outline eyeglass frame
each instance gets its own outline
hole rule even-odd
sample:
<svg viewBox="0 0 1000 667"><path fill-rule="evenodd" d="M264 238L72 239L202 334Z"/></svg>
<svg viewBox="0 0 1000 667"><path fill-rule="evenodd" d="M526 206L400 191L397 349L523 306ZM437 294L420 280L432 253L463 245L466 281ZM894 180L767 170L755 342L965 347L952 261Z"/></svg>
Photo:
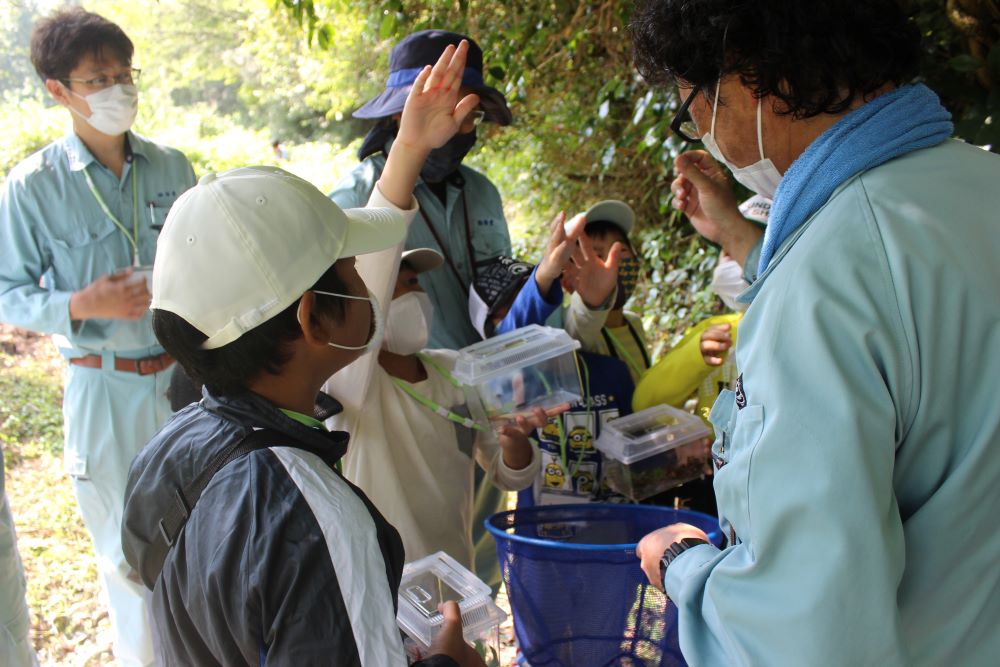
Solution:
<svg viewBox="0 0 1000 667"><path fill-rule="evenodd" d="M691 92L679 108L669 126L672 132L685 141L689 143L697 143L701 141L700 137L698 138L693 138L683 131L682 127L692 121L687 121L683 120L692 102L700 91L701 86L694 86Z"/></svg>
<svg viewBox="0 0 1000 667"><path fill-rule="evenodd" d="M101 76L90 79L71 78L67 77L59 80L66 84L72 82L81 83L91 88L102 90L109 88L113 85L134 85L140 80L142 69L131 67L128 71L112 76ZM105 80L112 82L103 84L97 82ZM119 80L126 76L128 80Z"/></svg>

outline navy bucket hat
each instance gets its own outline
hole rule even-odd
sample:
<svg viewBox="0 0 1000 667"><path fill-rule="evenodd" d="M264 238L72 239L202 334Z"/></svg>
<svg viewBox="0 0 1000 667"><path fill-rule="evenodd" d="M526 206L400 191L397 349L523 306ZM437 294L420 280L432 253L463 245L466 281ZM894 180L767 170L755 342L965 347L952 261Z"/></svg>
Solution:
<svg viewBox="0 0 1000 667"><path fill-rule="evenodd" d="M463 38L470 43L462 84L480 96L480 106L485 114L484 119L503 125L509 125L512 121L512 114L502 93L485 84L483 77L483 53L475 41L465 35L439 30L426 30L409 35L393 48L390 55L389 76L385 90L353 113L354 117L368 119L384 118L402 112L408 93L419 72L427 65L434 65L447 45L458 45Z"/></svg>

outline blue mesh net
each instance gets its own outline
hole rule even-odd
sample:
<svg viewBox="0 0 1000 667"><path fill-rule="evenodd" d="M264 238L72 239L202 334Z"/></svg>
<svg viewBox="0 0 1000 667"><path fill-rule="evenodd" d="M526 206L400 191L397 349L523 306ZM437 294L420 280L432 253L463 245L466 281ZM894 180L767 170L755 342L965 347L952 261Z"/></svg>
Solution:
<svg viewBox="0 0 1000 667"><path fill-rule="evenodd" d="M495 514L485 524L496 540L500 566L514 618L514 628L522 653L531 667L600 667L604 666L659 667L685 665L678 644L676 608L659 591L647 584L634 551L636 543L648 532L672 523L682 522L701 527L718 546L723 541L716 518L696 512L641 505L588 503L575 505L539 506Z"/></svg>

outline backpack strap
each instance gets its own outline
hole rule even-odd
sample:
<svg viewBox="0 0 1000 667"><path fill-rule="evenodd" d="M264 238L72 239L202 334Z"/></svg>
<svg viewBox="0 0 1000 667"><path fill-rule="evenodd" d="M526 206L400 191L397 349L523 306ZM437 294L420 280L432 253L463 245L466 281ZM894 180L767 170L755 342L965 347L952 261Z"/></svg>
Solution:
<svg viewBox="0 0 1000 667"><path fill-rule="evenodd" d="M147 552L147 561L150 567L143 567L142 577L146 586L152 590L167 555L182 531L193 509L206 487L217 473L230 463L254 451L280 444L310 451L314 450L296 441L286 434L273 429L261 428L253 431L219 452L193 481L184 487L175 487L171 504L165 514L158 522L159 531L154 534ZM146 580L151 568L156 570L150 574L150 580Z"/></svg>

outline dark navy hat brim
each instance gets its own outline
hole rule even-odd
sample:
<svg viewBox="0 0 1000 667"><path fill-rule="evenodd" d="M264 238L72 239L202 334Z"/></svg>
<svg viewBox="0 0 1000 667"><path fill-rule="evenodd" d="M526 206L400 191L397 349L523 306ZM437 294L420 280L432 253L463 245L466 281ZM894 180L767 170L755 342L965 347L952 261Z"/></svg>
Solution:
<svg viewBox="0 0 1000 667"><path fill-rule="evenodd" d="M355 111L352 115L357 118L366 119L376 119L390 117L398 113L402 113L406 99L412 86L388 88ZM513 117L503 94L494 88L485 85L480 87L474 87L474 92L480 96L480 105L486 115L483 119L506 127L512 123Z"/></svg>
<svg viewBox="0 0 1000 667"><path fill-rule="evenodd" d="M462 84L480 96L484 119L502 125L509 125L512 121L512 114L502 93L496 89L486 85L483 78L483 53L477 43L465 35L439 30L426 30L409 35L393 48L390 57L389 75L385 90L352 113L354 117L368 119L386 118L402 112L413 81L425 66L434 64L447 46L459 44L464 38L470 43Z"/></svg>

